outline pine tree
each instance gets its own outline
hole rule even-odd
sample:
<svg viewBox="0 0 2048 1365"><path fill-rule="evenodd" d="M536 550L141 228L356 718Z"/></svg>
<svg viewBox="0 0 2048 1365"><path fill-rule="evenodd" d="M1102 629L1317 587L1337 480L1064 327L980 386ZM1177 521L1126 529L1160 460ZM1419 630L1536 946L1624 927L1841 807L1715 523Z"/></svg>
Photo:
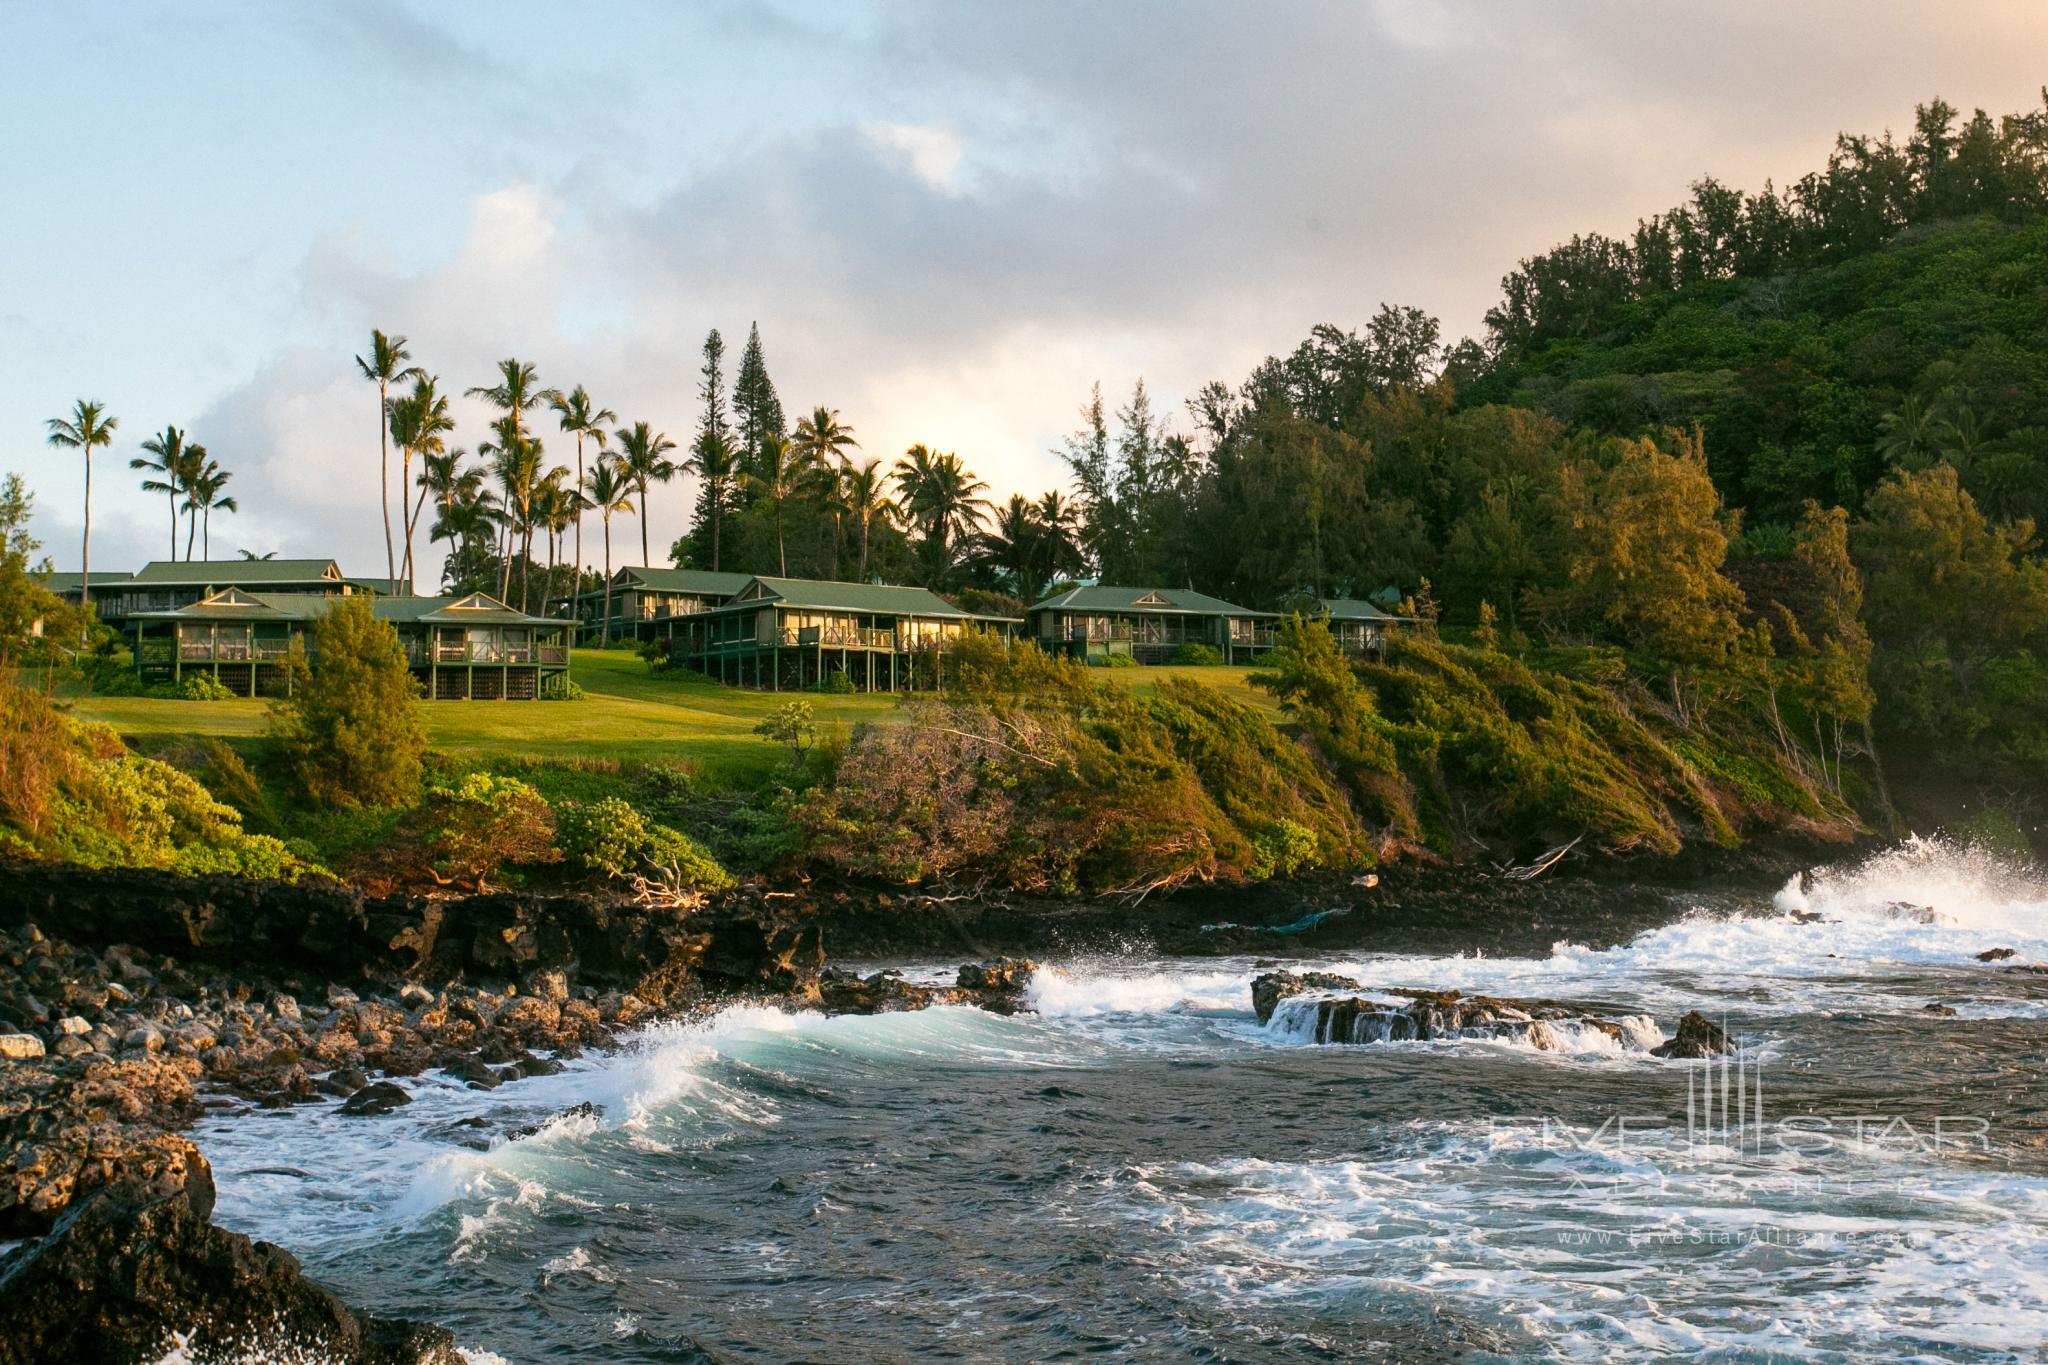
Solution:
<svg viewBox="0 0 2048 1365"><path fill-rule="evenodd" d="M737 446L744 472L758 473L758 458L767 437L785 435L787 431L786 417L767 369L757 323L752 326L737 372L732 399Z"/></svg>
<svg viewBox="0 0 2048 1365"><path fill-rule="evenodd" d="M732 432L727 407L727 394L723 368L724 344L720 332L714 327L705 338L698 394L702 407L698 430L691 447L692 471L700 475L690 534L693 564L719 569L725 557L721 532L723 523L739 510L735 479L710 474L703 458L710 451L716 468L724 468L732 448Z"/></svg>

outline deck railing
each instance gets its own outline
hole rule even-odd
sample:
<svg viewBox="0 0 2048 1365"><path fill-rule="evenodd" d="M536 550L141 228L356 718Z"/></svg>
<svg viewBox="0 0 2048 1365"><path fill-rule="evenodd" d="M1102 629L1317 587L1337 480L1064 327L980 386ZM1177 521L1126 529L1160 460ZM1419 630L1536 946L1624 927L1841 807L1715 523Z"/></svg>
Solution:
<svg viewBox="0 0 2048 1365"><path fill-rule="evenodd" d="M786 642L804 646L819 646L833 648L858 648L891 649L895 648L895 633L892 629L872 628L836 624L804 627L796 631L794 640ZM786 630L781 633L786 637L792 633Z"/></svg>

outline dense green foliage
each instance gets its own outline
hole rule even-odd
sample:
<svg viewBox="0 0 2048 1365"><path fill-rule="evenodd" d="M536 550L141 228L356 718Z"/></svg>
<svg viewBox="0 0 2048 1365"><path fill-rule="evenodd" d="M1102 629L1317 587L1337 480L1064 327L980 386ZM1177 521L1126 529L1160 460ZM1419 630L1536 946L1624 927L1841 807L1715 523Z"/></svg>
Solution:
<svg viewBox="0 0 2048 1365"><path fill-rule="evenodd" d="M486 890L487 879L508 865L539 863L554 860L555 813L531 786L516 779L472 771L450 785L429 787L416 816L420 826L418 837L428 874L441 885L466 884L479 891Z"/></svg>
<svg viewBox="0 0 2048 1365"><path fill-rule="evenodd" d="M590 803L567 803L559 812L560 844L564 856L577 866L618 879L659 876L678 889L709 891L732 885L731 875L693 839L666 825L650 821L624 799L611 795Z"/></svg>
<svg viewBox="0 0 2048 1365"><path fill-rule="evenodd" d="M1342 793L1307 752L1252 708L1186 679L1168 678L1149 699L1093 678L1077 661L1052 659L1033 646L970 636L948 652L946 694L907 701L902 723L857 728L830 782L812 791L796 812L814 860L847 871L900 881L987 882L1019 888L1137 894L1191 880L1255 878L1317 864L1371 862L1366 834Z"/></svg>
<svg viewBox="0 0 2048 1365"><path fill-rule="evenodd" d="M1751 828L1802 826L1841 838L1854 829L1848 805L1730 708L1713 723L1676 724L1667 708L1627 683L1626 666L1615 649L1577 649L1521 658L1484 643L1464 647L1419 636L1402 636L1380 657L1353 661L1339 653L1324 626L1287 622L1266 683L1345 782L1362 812L1393 835L1451 854L1474 842L1556 844L1585 835L1602 849L1675 852L1687 838L1732 845Z"/></svg>
<svg viewBox="0 0 2048 1365"><path fill-rule="evenodd" d="M102 867L160 868L184 875L232 875L296 881L307 875L326 875L320 868L294 855L275 838L247 833L236 810L219 802L194 778L164 762L131 754L108 727L72 722L36 689L0 684L0 822L0 852Z"/></svg>
<svg viewBox="0 0 2048 1365"><path fill-rule="evenodd" d="M357 596L336 598L314 627L315 663L311 669L294 660L292 693L272 708L272 733L308 795L319 803L342 809L409 806L419 794L426 741L420 715L419 688L407 665L402 643L392 625L375 619L367 599Z"/></svg>

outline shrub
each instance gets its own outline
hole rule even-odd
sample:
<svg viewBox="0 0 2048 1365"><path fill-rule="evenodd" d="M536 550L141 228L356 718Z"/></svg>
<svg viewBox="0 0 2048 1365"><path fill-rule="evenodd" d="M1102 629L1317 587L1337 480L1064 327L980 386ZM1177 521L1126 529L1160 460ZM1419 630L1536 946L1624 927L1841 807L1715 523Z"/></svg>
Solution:
<svg viewBox="0 0 2048 1365"><path fill-rule="evenodd" d="M8 776L0 785L0 844L25 855L87 865L161 868L187 875L222 874L295 880L326 872L273 839L244 832L238 811L219 802L194 778L165 763L131 754L107 726L76 724L59 714L44 695L29 689L0 684L0 767Z"/></svg>
<svg viewBox="0 0 2048 1365"><path fill-rule="evenodd" d="M312 800L341 808L405 806L418 799L426 742L421 715L419 689L408 667L398 635L390 624L375 619L367 597L334 598L314 629L318 663L309 673L301 660L292 660L293 694L271 707L271 726L290 766Z"/></svg>
<svg viewBox="0 0 2048 1365"><path fill-rule="evenodd" d="M555 860L556 819L550 807L530 785L518 780L475 771L451 785L430 787L418 817L422 827L420 842L429 874L443 886L468 881L479 891L485 890L487 878L508 865L537 863Z"/></svg>
<svg viewBox="0 0 2048 1365"><path fill-rule="evenodd" d="M815 685L815 690L823 694L842 695L853 695L857 690L853 682L843 669L833 669L827 673Z"/></svg>
<svg viewBox="0 0 2048 1365"><path fill-rule="evenodd" d="M732 878L719 863L691 839L666 825L650 822L628 802L613 796L590 803L566 803L556 815L561 851L572 863L615 879L652 875L661 877L678 890L716 890L732 885Z"/></svg>
<svg viewBox="0 0 2048 1365"><path fill-rule="evenodd" d="M585 691L567 675L557 675L544 683L538 695L541 701L579 701L585 699Z"/></svg>
<svg viewBox="0 0 2048 1365"><path fill-rule="evenodd" d="M1189 642L1180 646L1171 657L1171 663L1178 665L1212 666L1225 664L1225 658L1221 651L1212 646L1197 642Z"/></svg>
<svg viewBox="0 0 2048 1365"><path fill-rule="evenodd" d="M792 765L798 765L818 738L811 702L799 700L786 703L773 714L756 725L753 732L771 741L785 745L791 750Z"/></svg>
<svg viewBox="0 0 2048 1365"><path fill-rule="evenodd" d="M1118 653L1107 653L1091 662L1096 666L1110 668L1127 668L1139 666L1137 660L1130 655Z"/></svg>
<svg viewBox="0 0 2048 1365"><path fill-rule="evenodd" d="M238 694L221 683L210 674L194 673L184 678L176 693L180 699L191 701L216 701L237 699Z"/></svg>

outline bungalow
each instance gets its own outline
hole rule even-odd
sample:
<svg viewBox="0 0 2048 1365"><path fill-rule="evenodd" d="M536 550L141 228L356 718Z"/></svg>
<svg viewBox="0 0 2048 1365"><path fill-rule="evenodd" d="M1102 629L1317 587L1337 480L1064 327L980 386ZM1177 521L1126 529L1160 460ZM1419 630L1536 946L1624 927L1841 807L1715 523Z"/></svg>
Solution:
<svg viewBox="0 0 2048 1365"><path fill-rule="evenodd" d="M613 637L638 639L672 636L677 618L692 616L729 602L753 579L749 574L637 566L619 567L612 577L610 605ZM604 589L600 588L551 600L546 606L551 615L574 619L579 643L601 634L606 605Z"/></svg>
<svg viewBox="0 0 2048 1365"><path fill-rule="evenodd" d="M1342 598L1316 598L1306 615L1325 622L1340 649L1353 653L1376 651L1383 645L1388 628L1408 622L1410 618L1392 616L1367 601Z"/></svg>
<svg viewBox="0 0 2048 1365"><path fill-rule="evenodd" d="M1013 634L1023 625L1017 618L964 611L925 588L754 576L725 604L670 620L669 660L731 684L777 689L806 687L839 673L860 690L894 690L933 683L929 652L973 629Z"/></svg>
<svg viewBox="0 0 2048 1365"><path fill-rule="evenodd" d="M396 627L410 666L431 700L532 700L568 673L567 621L524 614L482 593L456 597L376 597L370 602L374 615ZM284 694L290 687L289 657L296 651L312 652L312 625L343 594L263 593L232 587L177 609L137 612L133 616L137 673L145 682L176 682L193 673L205 673L230 690L249 697Z"/></svg>
<svg viewBox="0 0 2048 1365"><path fill-rule="evenodd" d="M122 575L103 590L101 575L93 575L93 599L101 620L118 625L141 613L173 611L199 602L231 587L252 593L322 596L343 596L376 590L374 581L345 577L332 559L231 560L151 561L133 575Z"/></svg>
<svg viewBox="0 0 2048 1365"><path fill-rule="evenodd" d="M1045 649L1087 659L1124 654L1143 664L1166 663L1185 645L1203 645L1216 649L1229 662L1248 660L1273 648L1276 613L1251 610L1191 590L1094 585L1073 588L1036 603L1027 614L1027 635Z"/></svg>

